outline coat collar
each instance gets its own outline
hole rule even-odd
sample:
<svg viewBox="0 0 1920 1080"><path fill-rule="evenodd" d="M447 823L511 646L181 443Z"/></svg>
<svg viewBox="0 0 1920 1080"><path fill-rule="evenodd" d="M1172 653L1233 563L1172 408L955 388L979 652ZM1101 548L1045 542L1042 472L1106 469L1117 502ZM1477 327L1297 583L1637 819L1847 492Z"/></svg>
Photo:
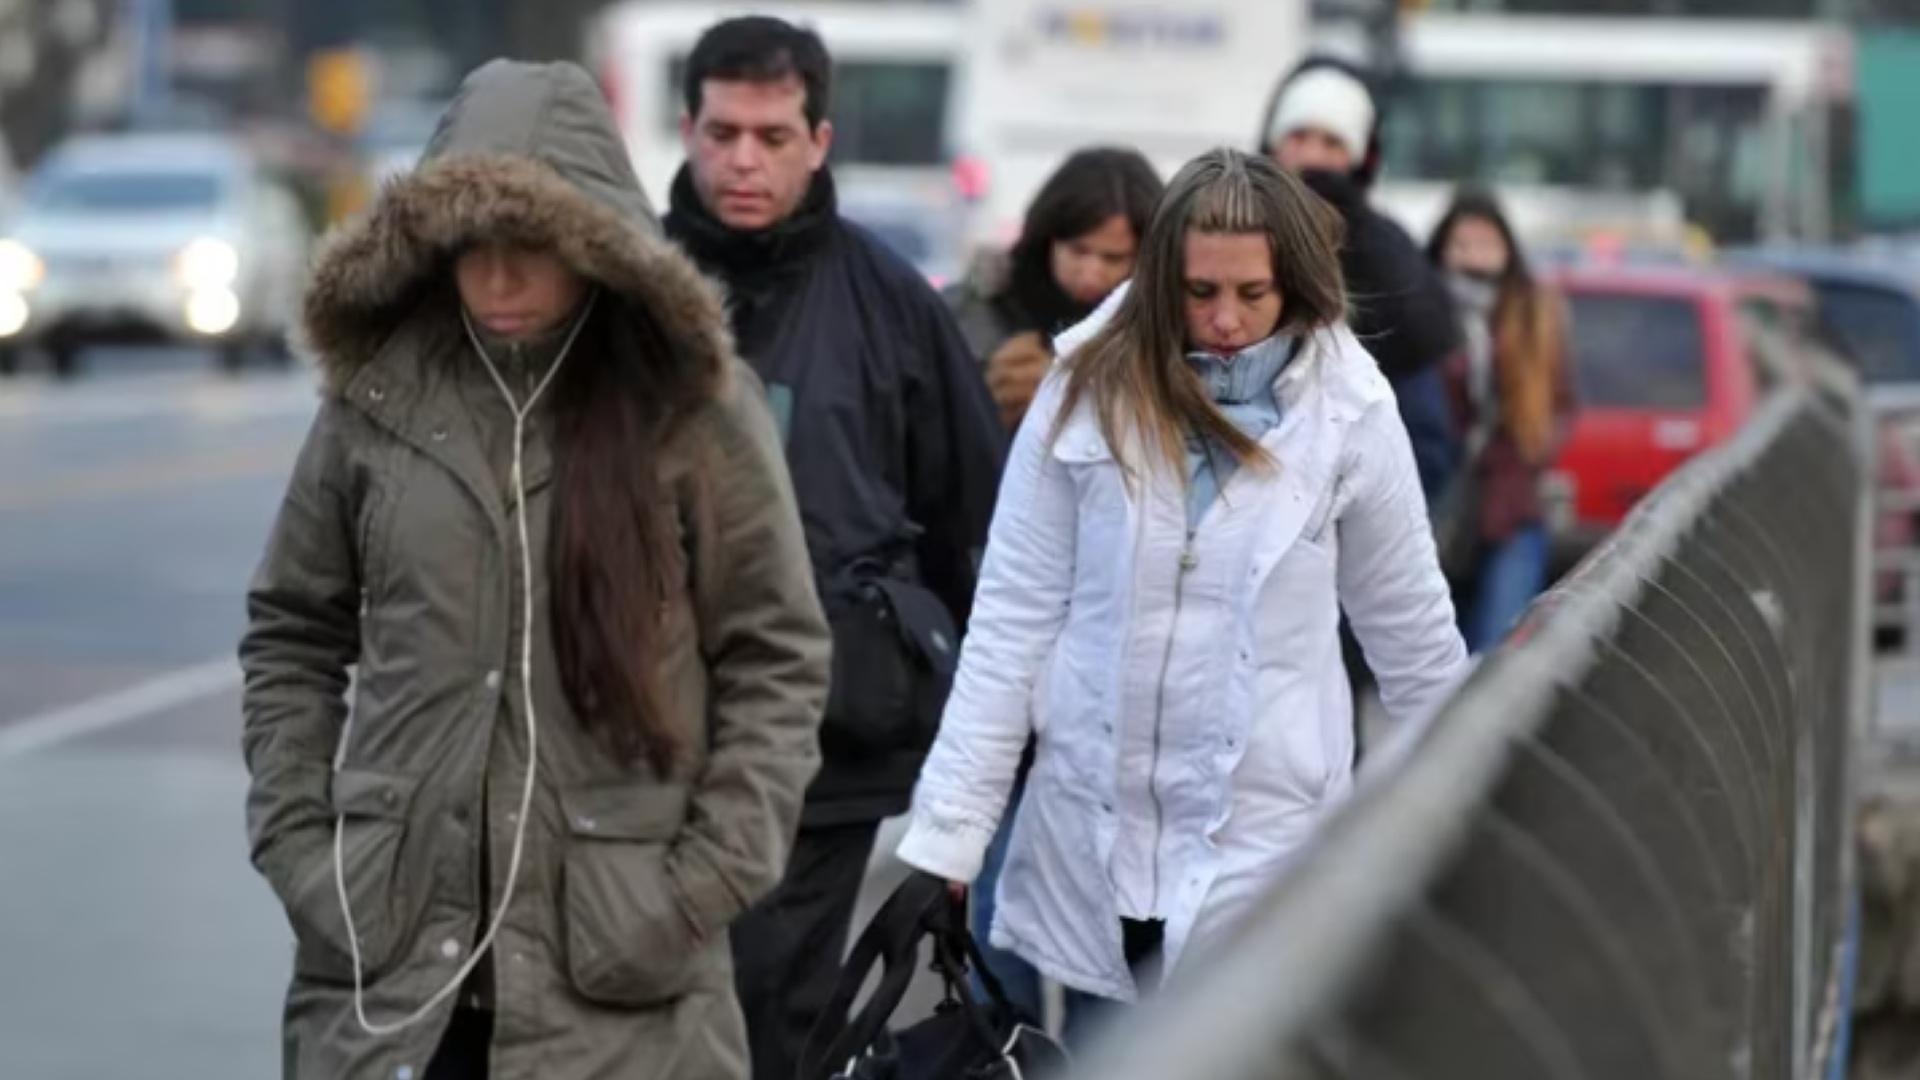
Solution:
<svg viewBox="0 0 1920 1080"><path fill-rule="evenodd" d="M1310 333L1274 384L1284 416L1299 413L1311 398L1319 398L1328 406L1323 410L1311 410L1319 425L1348 425L1369 407L1393 400L1393 392L1377 365L1345 324ZM1115 456L1090 408L1083 404L1062 422L1053 452L1064 461L1111 460ZM1285 421L1265 441L1285 465L1289 443L1305 436L1305 418L1289 423ZM1076 347L1091 337L1084 323L1070 331ZM1135 446L1125 447L1128 462L1140 460Z"/></svg>
<svg viewBox="0 0 1920 1080"><path fill-rule="evenodd" d="M1347 327L1340 325L1310 334L1274 384L1282 409L1281 424L1260 441L1280 464L1270 480L1240 471L1232 482L1234 488L1257 483L1271 485L1264 512L1268 514L1253 565L1255 590L1314 521L1333 511L1337 480L1350 429L1367 409L1392 402L1394 394L1376 364ZM1160 518L1163 503L1178 510L1179 482L1136 444L1125 447L1125 459L1146 470L1146 481L1126 496L1130 529L1138 529L1143 512ZM1051 452L1066 463L1090 464L1116 458L1089 407L1082 405L1062 423Z"/></svg>

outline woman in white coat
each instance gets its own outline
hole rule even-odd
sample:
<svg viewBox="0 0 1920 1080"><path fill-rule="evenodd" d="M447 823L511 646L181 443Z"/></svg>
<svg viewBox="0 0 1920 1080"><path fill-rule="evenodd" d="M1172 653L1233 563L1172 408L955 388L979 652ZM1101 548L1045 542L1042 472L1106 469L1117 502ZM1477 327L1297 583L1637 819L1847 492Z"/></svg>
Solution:
<svg viewBox="0 0 1920 1080"><path fill-rule="evenodd" d="M1038 748L1001 884L992 938L1065 986L1120 1002L1235 926L1351 784L1354 723L1337 627L1344 606L1396 721L1428 716L1465 672L1466 656L1437 559L1412 453L1388 383L1345 325L1337 216L1304 186L1262 158L1222 149L1192 161L1168 187L1141 248L1135 279L1059 345L1063 359L1025 417L1008 463L958 673L938 740L922 772L900 856L913 867L961 885L972 881L998 825L1030 729Z"/></svg>

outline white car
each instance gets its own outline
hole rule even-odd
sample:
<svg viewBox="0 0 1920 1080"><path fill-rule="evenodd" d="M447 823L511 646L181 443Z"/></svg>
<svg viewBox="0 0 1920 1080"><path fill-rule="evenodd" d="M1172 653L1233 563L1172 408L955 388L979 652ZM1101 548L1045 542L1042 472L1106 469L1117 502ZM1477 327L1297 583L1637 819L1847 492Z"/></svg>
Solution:
<svg viewBox="0 0 1920 1080"><path fill-rule="evenodd" d="M312 232L297 200L234 139L211 135L84 136L58 147L32 172L0 233L0 375L17 369L28 349L43 351L57 375L75 374L82 352L94 345L203 345L213 349L223 369L238 369L257 351L283 363L289 358L285 338L303 288Z"/></svg>

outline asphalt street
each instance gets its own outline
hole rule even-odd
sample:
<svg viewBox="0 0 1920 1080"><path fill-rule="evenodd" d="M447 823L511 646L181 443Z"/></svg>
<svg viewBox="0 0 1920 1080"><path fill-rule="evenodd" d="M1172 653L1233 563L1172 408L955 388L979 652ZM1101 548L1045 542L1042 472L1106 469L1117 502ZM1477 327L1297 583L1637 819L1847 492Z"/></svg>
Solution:
<svg viewBox="0 0 1920 1080"><path fill-rule="evenodd" d="M0 1078L7 1080L123 1080L133 1077L257 1080L279 1074L278 1022L292 946L284 918L246 859L236 641L244 622L243 593L317 398L306 374L259 373L228 380L190 355L107 358L66 386L28 377L0 383ZM884 898L901 873L888 857L898 830L888 828L868 880L866 912Z"/></svg>

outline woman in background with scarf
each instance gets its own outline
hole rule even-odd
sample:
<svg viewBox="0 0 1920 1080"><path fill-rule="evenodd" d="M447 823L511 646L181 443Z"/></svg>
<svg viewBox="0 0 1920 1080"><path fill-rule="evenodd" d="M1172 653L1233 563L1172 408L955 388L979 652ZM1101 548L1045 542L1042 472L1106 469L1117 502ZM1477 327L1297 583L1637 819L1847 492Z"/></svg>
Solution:
<svg viewBox="0 0 1920 1080"><path fill-rule="evenodd" d="M1543 479L1562 445L1573 409L1564 303L1556 291L1532 275L1499 202L1489 193L1463 190L1456 197L1432 235L1427 255L1446 275L1464 324L1465 346L1449 367L1449 383L1467 454L1459 480L1474 497L1459 502L1462 557L1451 567L1467 645L1477 654L1494 647L1548 582L1550 543L1540 491Z"/></svg>

